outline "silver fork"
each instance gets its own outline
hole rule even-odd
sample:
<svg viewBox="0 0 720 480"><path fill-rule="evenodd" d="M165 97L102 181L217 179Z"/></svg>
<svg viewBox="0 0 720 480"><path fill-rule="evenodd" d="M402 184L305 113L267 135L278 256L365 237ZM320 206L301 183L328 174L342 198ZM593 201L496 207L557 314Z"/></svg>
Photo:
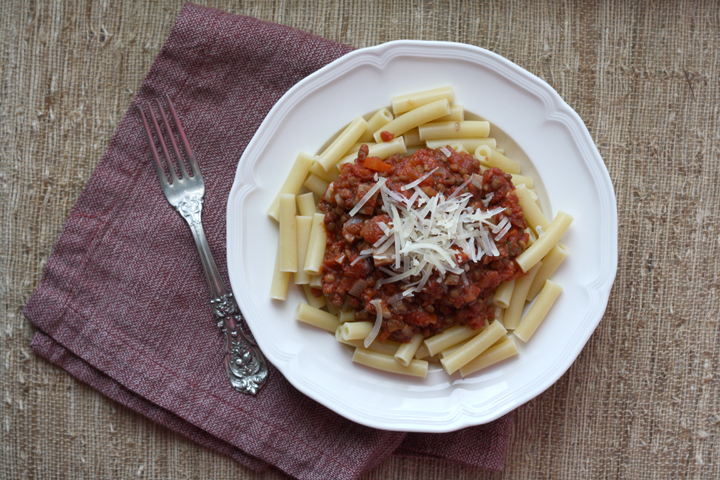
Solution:
<svg viewBox="0 0 720 480"><path fill-rule="evenodd" d="M153 155L156 170L162 190L168 201L187 222L190 228L197 247L211 292L211 305L225 339L224 363L229 380L235 390L247 394L255 395L265 382L268 374L266 362L255 342L247 337L242 327L243 318L232 293L225 285L218 271L202 227L201 216L205 187L201 173L170 98L166 96L178 135L182 141L192 176L189 175L181 156L170 125L160 102L156 102L173 149L180 173L178 177L163 137L162 131L151 106L148 107L156 135L159 141L170 178L168 182L163 166L158 154L148 122L142 108L138 106Z"/></svg>

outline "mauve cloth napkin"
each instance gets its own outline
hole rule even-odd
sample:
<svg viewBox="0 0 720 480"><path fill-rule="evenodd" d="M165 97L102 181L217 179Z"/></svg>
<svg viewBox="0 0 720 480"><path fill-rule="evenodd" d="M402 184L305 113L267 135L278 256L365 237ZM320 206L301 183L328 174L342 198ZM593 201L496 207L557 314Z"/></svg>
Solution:
<svg viewBox="0 0 720 480"><path fill-rule="evenodd" d="M354 479L392 454L434 457L490 469L502 470L512 418L510 414L490 424L446 434L409 434L376 430L353 423L297 392L272 365L268 382L255 398L232 390L222 367L221 337L209 305L209 292L191 234L183 219L169 206L160 189L136 106L170 94L201 166L207 189L203 218L205 230L222 275L227 279L225 251L226 203L240 156L270 108L296 82L347 52L352 48L286 27L187 3L182 10L168 38L111 141L101 161L72 210L51 255L38 288L26 306L25 314L38 329L31 345L35 352L109 397L163 425L256 471L273 466L300 479Z"/></svg>

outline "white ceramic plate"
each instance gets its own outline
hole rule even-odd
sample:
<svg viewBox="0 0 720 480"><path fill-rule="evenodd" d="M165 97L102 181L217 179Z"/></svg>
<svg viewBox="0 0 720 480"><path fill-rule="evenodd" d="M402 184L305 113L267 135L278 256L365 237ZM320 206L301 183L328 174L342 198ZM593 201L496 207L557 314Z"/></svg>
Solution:
<svg viewBox="0 0 720 480"><path fill-rule="evenodd" d="M397 41L352 52L302 80L278 101L258 130L240 160L227 208L227 253L231 283L240 306L264 354L298 390L345 417L371 427L400 431L445 432L490 422L544 392L569 368L602 318L616 272L617 258L617 212L613 188L606 168L582 120L548 84L509 61L489 51L463 44L439 42ZM303 294L292 284L286 303L271 301L269 295L278 231L276 223L265 214L299 151L315 154L328 140L355 117L389 105L391 96L452 84L457 103L491 121L491 133L507 151L507 155L522 162L524 171L540 181L541 199L546 213L564 210L576 219L563 239L572 253L552 278L565 289L544 322L527 345L518 340L519 356L463 379L457 373L450 378L438 367L432 367L426 379L387 374L351 363L351 352L327 333L295 322L293 313Z"/></svg>

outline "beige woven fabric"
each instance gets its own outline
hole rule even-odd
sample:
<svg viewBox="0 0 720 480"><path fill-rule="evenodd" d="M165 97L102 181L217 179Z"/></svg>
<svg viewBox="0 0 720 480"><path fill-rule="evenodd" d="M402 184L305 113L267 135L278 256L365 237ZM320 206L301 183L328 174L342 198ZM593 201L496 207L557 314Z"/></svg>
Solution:
<svg viewBox="0 0 720 480"><path fill-rule="evenodd" d="M720 5L716 2L544 2L493 1L485 3L420 0L319 2L309 1L209 1L212 6L296 27L358 48L402 38L460 41L491 49L548 81L585 121L609 169L617 193L620 227L618 275L605 318L571 369L545 393L518 410L505 472L493 473L432 460L393 458L366 475L366 479L585 478L720 478L720 371L719 367L720 207ZM0 317L0 478L204 478L280 479L277 473L255 474L220 456L190 443L107 399L29 352L30 327L20 311L38 282L46 259L69 211L91 173L180 10L181 1L34 1L0 2Z"/></svg>

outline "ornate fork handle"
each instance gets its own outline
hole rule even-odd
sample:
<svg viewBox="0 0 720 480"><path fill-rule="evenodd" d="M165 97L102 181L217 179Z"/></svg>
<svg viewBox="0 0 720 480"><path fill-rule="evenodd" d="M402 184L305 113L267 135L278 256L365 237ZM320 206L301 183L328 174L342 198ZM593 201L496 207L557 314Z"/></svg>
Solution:
<svg viewBox="0 0 720 480"><path fill-rule="evenodd" d="M204 232L201 221L202 209L205 187L201 172L176 112L170 97L166 95L167 100L177 132L182 142L192 176L186 167L164 110L158 99L157 106L174 154L178 162L174 162L163 138L163 134L152 108L149 108L149 113L162 153L164 164L158 153L150 127L142 108L139 109L149 143L160 185L167 200L188 223L194 238L211 292L211 304L219 326L225 338L224 362L228 377L233 387L239 392L255 395L267 379L268 372L266 363L262 354L254 341L246 336L242 328L244 320L231 291L227 288L219 274ZM166 166L170 181L165 174Z"/></svg>
<svg viewBox="0 0 720 480"><path fill-rule="evenodd" d="M243 318L232 293L225 285L218 271L203 229L201 221L203 198L198 195L186 195L177 206L177 211L187 222L192 232L201 260L211 292L211 303L214 313L218 320L218 326L223 333L225 338L224 362L228 377L233 387L240 392L254 395L265 382L268 374L267 366L263 356L255 342L246 335L242 327Z"/></svg>

